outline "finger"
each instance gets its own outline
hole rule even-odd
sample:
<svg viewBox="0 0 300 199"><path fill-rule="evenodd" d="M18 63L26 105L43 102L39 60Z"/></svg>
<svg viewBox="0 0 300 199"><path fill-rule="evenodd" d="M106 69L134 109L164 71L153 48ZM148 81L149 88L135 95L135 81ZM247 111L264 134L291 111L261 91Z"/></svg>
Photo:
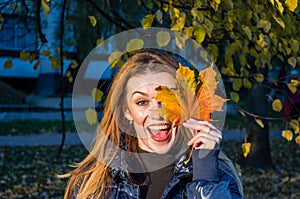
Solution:
<svg viewBox="0 0 300 199"><path fill-rule="evenodd" d="M219 146L219 142L215 141L217 140L212 140L206 137L202 136L198 137L197 137L192 144L193 148L197 149L204 148L209 149L213 149Z"/></svg>
<svg viewBox="0 0 300 199"><path fill-rule="evenodd" d="M222 138L222 133L212 125L208 126L206 124L204 125L205 124L196 123L192 122L194 123L183 123L183 124L186 128L193 129L195 129L191 131L193 135L193 136L197 134L199 131L208 133L220 138ZM213 128L209 127L211 126L215 128Z"/></svg>
<svg viewBox="0 0 300 199"><path fill-rule="evenodd" d="M212 131L210 133L202 132L201 131L199 132L192 138L191 138L187 144L189 145L193 145L193 143L195 143L198 138L205 138L209 140L211 140L217 143L221 143L220 142L222 138L222 137L218 135L221 135L217 133Z"/></svg>
<svg viewBox="0 0 300 199"><path fill-rule="evenodd" d="M191 118L190 118L183 123L184 126L187 125L191 127L194 127L194 129L199 130L201 129L197 129L197 126L203 126L202 128L205 128L205 129L202 129L205 131L206 128L206 132L207 130L208 132L207 128L208 130L208 127L213 130L217 130L219 131L211 122L198 120Z"/></svg>

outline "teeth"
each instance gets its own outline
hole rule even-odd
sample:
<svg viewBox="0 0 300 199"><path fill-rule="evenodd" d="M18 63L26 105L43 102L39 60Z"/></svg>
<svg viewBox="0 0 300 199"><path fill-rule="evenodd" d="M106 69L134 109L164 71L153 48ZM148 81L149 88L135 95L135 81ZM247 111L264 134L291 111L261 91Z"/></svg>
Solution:
<svg viewBox="0 0 300 199"><path fill-rule="evenodd" d="M157 126L149 126L149 129L154 130L162 130L167 129L171 126L169 125L161 125Z"/></svg>

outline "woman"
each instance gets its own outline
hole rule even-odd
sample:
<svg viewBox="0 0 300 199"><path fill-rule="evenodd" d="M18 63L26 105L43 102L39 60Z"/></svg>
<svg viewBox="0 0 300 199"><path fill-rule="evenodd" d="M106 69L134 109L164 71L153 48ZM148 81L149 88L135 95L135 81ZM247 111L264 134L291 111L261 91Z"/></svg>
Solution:
<svg viewBox="0 0 300 199"><path fill-rule="evenodd" d="M155 111L162 106L155 98L157 86L165 86L171 89L178 89L175 80L175 74L179 64L177 60L165 52L147 49L137 52L127 60L115 77L106 101L103 118L98 128L94 146L90 154L71 172L65 176L71 176L66 189L65 198L201 198L243 198L242 186L232 164L224 154L219 152L219 145L222 137L220 131L214 127L211 123L190 118L177 128L171 121L166 121ZM189 155L189 146L196 146L192 153L192 159L186 163Z"/></svg>

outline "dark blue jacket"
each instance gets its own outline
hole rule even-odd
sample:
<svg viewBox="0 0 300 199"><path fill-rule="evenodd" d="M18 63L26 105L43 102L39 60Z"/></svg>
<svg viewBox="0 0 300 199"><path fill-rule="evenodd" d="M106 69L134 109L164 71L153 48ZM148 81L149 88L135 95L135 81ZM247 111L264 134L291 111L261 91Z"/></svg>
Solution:
<svg viewBox="0 0 300 199"><path fill-rule="evenodd" d="M193 199L214 199L243 198L243 192L241 183L231 162L223 153L219 153L219 150L206 151L206 150L193 150L192 160L187 164L183 163L187 158L187 154L182 155L176 163L173 176L164 191L161 199L180 199L184 198ZM126 199L128 198L133 199L139 199L140 191L138 185L131 182L123 171L117 168L112 167L111 171L113 184L110 188L110 199Z"/></svg>

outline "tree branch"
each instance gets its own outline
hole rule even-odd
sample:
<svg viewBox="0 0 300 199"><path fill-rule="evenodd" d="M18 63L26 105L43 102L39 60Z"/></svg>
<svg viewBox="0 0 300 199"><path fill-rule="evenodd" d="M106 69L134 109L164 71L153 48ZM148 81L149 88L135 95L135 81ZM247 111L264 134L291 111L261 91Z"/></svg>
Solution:
<svg viewBox="0 0 300 199"><path fill-rule="evenodd" d="M43 44L48 42L46 38L45 34L43 34L41 27L41 22L40 18L41 18L40 14L41 2L43 0L38 0L37 3L37 11L36 15L37 19L37 24L38 34L40 39L42 43Z"/></svg>
<svg viewBox="0 0 300 199"><path fill-rule="evenodd" d="M60 107L62 123L61 134L62 132L62 138L60 146L55 159L55 163L58 160L62 152L63 147L65 142L66 133L65 132L65 124L64 105L64 78L63 69L64 65L63 52L63 43L64 29L65 13L67 0L64 0L63 2L61 18L60 25L60 65L61 63L60 70L60 79L61 83L60 98Z"/></svg>
<svg viewBox="0 0 300 199"><path fill-rule="evenodd" d="M127 30L130 28L126 27L125 27L116 20L115 20L108 14L101 9L96 3L91 0L87 0L87 2L94 6L98 12L110 22L114 24L123 30Z"/></svg>

